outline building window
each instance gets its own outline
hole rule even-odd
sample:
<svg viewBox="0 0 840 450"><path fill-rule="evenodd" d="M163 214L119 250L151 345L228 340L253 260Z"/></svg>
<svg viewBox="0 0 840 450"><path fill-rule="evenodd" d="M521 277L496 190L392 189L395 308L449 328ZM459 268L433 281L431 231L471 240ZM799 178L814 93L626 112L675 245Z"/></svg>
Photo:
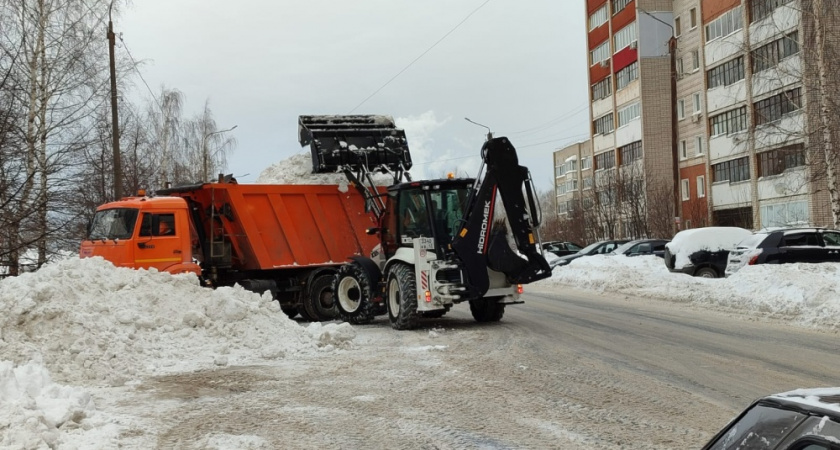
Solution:
<svg viewBox="0 0 840 450"><path fill-rule="evenodd" d="M706 42L708 42L731 34L743 28L742 7L739 6L727 12L711 22L706 27Z"/></svg>
<svg viewBox="0 0 840 450"><path fill-rule="evenodd" d="M681 160L684 160L688 158L687 145L687 144L686 140L681 140L679 144L679 156Z"/></svg>
<svg viewBox="0 0 840 450"><path fill-rule="evenodd" d="M798 32L793 32L777 40L758 48L751 53L751 59L753 72L756 73L776 66L781 60L799 53Z"/></svg>
<svg viewBox="0 0 840 450"><path fill-rule="evenodd" d="M608 113L608 114L599 118L594 121L594 135L608 134L614 130L614 122L612 113Z"/></svg>
<svg viewBox="0 0 840 450"><path fill-rule="evenodd" d="M596 170L609 169L615 167L615 150L611 150L600 154L595 155L595 166Z"/></svg>
<svg viewBox="0 0 840 450"><path fill-rule="evenodd" d="M772 122L780 119L785 115L800 109L802 105L801 92L801 88L796 88L772 96L759 101L754 104L755 119L756 125L760 125Z"/></svg>
<svg viewBox="0 0 840 450"><path fill-rule="evenodd" d="M807 201L798 201L785 203L768 205L761 205L760 210L762 227L766 228L771 227L781 227L802 224L808 224L810 220Z"/></svg>
<svg viewBox="0 0 840 450"><path fill-rule="evenodd" d="M695 150L697 155L701 155L705 153L704 144L704 140L703 136L696 136L695 141Z"/></svg>
<svg viewBox="0 0 840 450"><path fill-rule="evenodd" d="M632 0L613 0L613 14L616 14L625 8Z"/></svg>
<svg viewBox="0 0 840 450"><path fill-rule="evenodd" d="M603 61L607 61L610 56L609 41L603 43L590 52L592 54L590 55L591 59L590 64L593 65L597 64Z"/></svg>
<svg viewBox="0 0 840 450"><path fill-rule="evenodd" d="M578 189L578 180L576 177L571 179L566 182L566 186L567 192L571 192L579 190Z"/></svg>
<svg viewBox="0 0 840 450"><path fill-rule="evenodd" d="M697 192L697 198L701 198L705 197L705 176L699 176L696 178Z"/></svg>
<svg viewBox="0 0 840 450"><path fill-rule="evenodd" d="M593 185L593 177L585 177L583 180L583 189L591 189Z"/></svg>
<svg viewBox="0 0 840 450"><path fill-rule="evenodd" d="M638 78L638 61L636 61L616 73L616 89L619 90L627 86L629 83Z"/></svg>
<svg viewBox="0 0 840 450"><path fill-rule="evenodd" d="M606 23L609 17L607 5L606 4L600 8L591 15L589 19L589 23L590 31L595 29Z"/></svg>
<svg viewBox="0 0 840 450"><path fill-rule="evenodd" d="M681 182L681 196L683 201L686 201L690 199L690 195L689 180L687 179L682 179Z"/></svg>
<svg viewBox="0 0 840 450"><path fill-rule="evenodd" d="M707 71L707 78L708 88L711 89L720 86L727 86L744 79L745 75L744 68L744 58L741 56L713 68Z"/></svg>
<svg viewBox="0 0 840 450"><path fill-rule="evenodd" d="M616 53L622 49L629 46L633 42L637 40L636 25L635 21L620 30L614 34L614 44L615 42L614 51Z"/></svg>
<svg viewBox="0 0 840 450"><path fill-rule="evenodd" d="M702 112L701 95L700 93L694 93L693 96L693 109L695 114L698 114Z"/></svg>
<svg viewBox="0 0 840 450"><path fill-rule="evenodd" d="M691 52L692 58L692 71L696 71L699 70L700 66L699 50L694 50Z"/></svg>
<svg viewBox="0 0 840 450"><path fill-rule="evenodd" d="M692 8L689 13L690 21L690 25L691 29L693 29L697 27L697 12L696 8Z"/></svg>
<svg viewBox="0 0 840 450"><path fill-rule="evenodd" d="M679 58L676 63L676 66L677 74L681 76L684 74L684 63L683 58Z"/></svg>
<svg viewBox="0 0 840 450"><path fill-rule="evenodd" d="M608 76L607 78L592 85L592 93L593 101L608 97L611 95L611 77Z"/></svg>
<svg viewBox="0 0 840 450"><path fill-rule="evenodd" d="M679 37L681 34L681 21L679 16L677 16L674 20L674 27L675 37Z"/></svg>
<svg viewBox="0 0 840 450"><path fill-rule="evenodd" d="M747 125L747 115L746 106L745 106L713 116L710 120L710 123L712 132L712 136L735 133L746 129Z"/></svg>
<svg viewBox="0 0 840 450"><path fill-rule="evenodd" d="M685 102L682 98L677 101L677 118L681 120L685 118Z"/></svg>
<svg viewBox="0 0 840 450"><path fill-rule="evenodd" d="M713 182L729 181L730 183L742 181L750 179L749 157L744 157L732 160L713 165L712 168Z"/></svg>
<svg viewBox="0 0 840 450"><path fill-rule="evenodd" d="M640 104L637 102L622 108L618 110L618 128L628 124L631 121L639 117L640 117Z"/></svg>
<svg viewBox="0 0 840 450"><path fill-rule="evenodd" d="M768 16L778 7L790 2L792 0L751 0L750 5L751 17L750 19L752 23L758 21Z"/></svg>
<svg viewBox="0 0 840 450"><path fill-rule="evenodd" d="M777 175L781 174L786 170L805 165L805 152L803 144L797 144L759 153L757 154L758 164L758 177Z"/></svg>
<svg viewBox="0 0 840 450"><path fill-rule="evenodd" d="M555 167L555 177L560 177L565 175L565 169L564 165L560 165Z"/></svg>
<svg viewBox="0 0 840 450"><path fill-rule="evenodd" d="M581 163L581 170L584 170L591 169L592 163L591 157L587 156L586 156L582 158Z"/></svg>
<svg viewBox="0 0 840 450"><path fill-rule="evenodd" d="M570 159L565 162L565 167L566 173L575 172L577 171L577 159Z"/></svg>
<svg viewBox="0 0 840 450"><path fill-rule="evenodd" d="M620 165L625 166L636 160L641 159L642 155L642 141L637 141L624 146L619 148Z"/></svg>

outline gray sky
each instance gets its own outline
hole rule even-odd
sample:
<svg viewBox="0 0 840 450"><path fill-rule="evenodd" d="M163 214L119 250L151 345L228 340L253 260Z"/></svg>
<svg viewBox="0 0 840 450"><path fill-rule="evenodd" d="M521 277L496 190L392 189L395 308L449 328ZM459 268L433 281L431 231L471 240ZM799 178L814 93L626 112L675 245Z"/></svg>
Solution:
<svg viewBox="0 0 840 450"><path fill-rule="evenodd" d="M352 0L272 0L136 0L114 24L134 58L145 62L139 71L157 94L161 84L181 90L186 96L185 114L197 113L208 98L220 130L239 125L233 133L239 145L230 156L228 168L241 182L253 182L263 169L302 150L297 141L297 116L305 114L389 114L406 130L415 166L411 171L415 178L439 177L449 170L474 177L480 164L479 153L486 131L465 121L464 116L491 127L496 136L508 136L519 151L520 163L529 166L539 190L552 187L552 150L587 137L588 127L584 0ZM147 88L137 79L136 92L148 97ZM426 51L425 55L383 88L386 83Z"/></svg>

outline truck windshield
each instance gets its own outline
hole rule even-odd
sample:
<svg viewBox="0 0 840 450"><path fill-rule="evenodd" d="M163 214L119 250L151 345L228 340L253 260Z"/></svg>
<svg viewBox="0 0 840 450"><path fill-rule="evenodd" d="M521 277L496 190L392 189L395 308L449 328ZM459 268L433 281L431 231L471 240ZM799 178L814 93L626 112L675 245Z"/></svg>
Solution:
<svg viewBox="0 0 840 450"><path fill-rule="evenodd" d="M124 208L115 208L106 210L98 211L92 220L88 238L91 240L102 239L127 239L131 237L135 226L138 213L138 209Z"/></svg>

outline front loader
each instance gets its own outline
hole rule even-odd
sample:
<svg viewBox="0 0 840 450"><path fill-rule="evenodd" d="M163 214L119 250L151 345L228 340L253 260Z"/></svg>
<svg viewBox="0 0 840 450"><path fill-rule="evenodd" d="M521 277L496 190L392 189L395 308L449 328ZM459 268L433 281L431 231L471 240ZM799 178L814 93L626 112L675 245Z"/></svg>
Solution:
<svg viewBox="0 0 840 450"><path fill-rule="evenodd" d="M421 317L441 317L455 304L468 301L474 320L481 322L499 321L503 316L506 304L518 303L523 284L549 277L552 272L542 253L537 230L540 212L535 201L531 177L527 168L519 165L515 149L507 138L489 138L481 149L482 162L477 178L452 178L432 180L412 180L408 172L412 164L404 131L397 128L389 116L299 116L299 135L301 146L310 146L314 173L343 172L364 197L366 208L374 216L377 226L367 232L377 235L379 243L368 256L354 256L340 268L334 280L333 291L341 319L356 324L370 323L376 315L388 314L392 328L413 329ZM374 182L376 172L391 174L394 182L383 192ZM494 221L499 197L507 221ZM511 249L510 240L518 251Z"/></svg>

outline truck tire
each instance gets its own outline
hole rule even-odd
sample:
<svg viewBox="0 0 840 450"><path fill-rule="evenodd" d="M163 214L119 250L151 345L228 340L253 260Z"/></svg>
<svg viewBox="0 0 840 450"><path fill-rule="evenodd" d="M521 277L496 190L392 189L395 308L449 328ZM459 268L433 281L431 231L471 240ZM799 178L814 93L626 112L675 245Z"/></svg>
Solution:
<svg viewBox="0 0 840 450"><path fill-rule="evenodd" d="M303 304L308 316L312 317L315 321L331 321L338 317L338 310L335 304L333 292L333 281L334 275L330 274L321 274L313 279L309 285L307 290L307 294L303 298Z"/></svg>
<svg viewBox="0 0 840 450"><path fill-rule="evenodd" d="M282 312L287 315L289 319L292 319L298 315L298 312L297 307L293 306L282 306L281 309Z"/></svg>
<svg viewBox="0 0 840 450"><path fill-rule="evenodd" d="M391 324L394 329L400 330L404 330L416 328L418 319L417 308L417 293L415 276L414 271L411 266L401 263L394 263L389 270L387 277L386 300L388 312Z"/></svg>
<svg viewBox="0 0 840 450"><path fill-rule="evenodd" d="M474 318L478 322L496 322L501 320L504 314L505 306L506 305L498 302L504 297L486 297L481 299L469 300L470 310Z"/></svg>
<svg viewBox="0 0 840 450"><path fill-rule="evenodd" d="M371 322L375 315L376 306L372 301L371 283L369 277L359 263L351 262L341 266L334 278L333 285L333 299L340 319L351 324L366 324Z"/></svg>

